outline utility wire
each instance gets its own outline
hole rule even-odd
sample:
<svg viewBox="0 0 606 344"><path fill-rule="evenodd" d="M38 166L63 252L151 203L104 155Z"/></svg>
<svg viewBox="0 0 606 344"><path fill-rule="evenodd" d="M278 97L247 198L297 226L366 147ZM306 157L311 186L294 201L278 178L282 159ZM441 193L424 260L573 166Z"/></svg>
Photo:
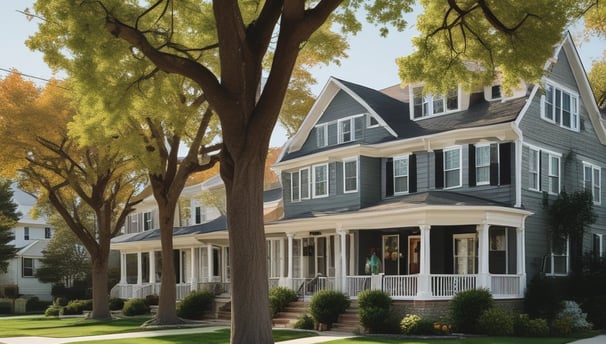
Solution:
<svg viewBox="0 0 606 344"><path fill-rule="evenodd" d="M47 83L51 81L52 80L27 74L19 72L13 69L11 70L12 69L1 68L0 66L0 71L2 71L8 73L13 73L21 76L38 80L43 81ZM56 85L55 86L66 90L70 90L70 89L60 86Z"/></svg>

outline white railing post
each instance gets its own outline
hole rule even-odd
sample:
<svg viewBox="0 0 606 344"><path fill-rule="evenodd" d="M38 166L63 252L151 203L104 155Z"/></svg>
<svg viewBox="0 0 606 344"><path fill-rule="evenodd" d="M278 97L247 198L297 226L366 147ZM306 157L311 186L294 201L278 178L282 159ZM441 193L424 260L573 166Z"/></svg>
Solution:
<svg viewBox="0 0 606 344"><path fill-rule="evenodd" d="M476 226L476 230L478 233L478 249L479 253L478 262L478 285L477 287L486 289L491 290L491 281L489 277L489 229L490 227L488 223L484 223Z"/></svg>
<svg viewBox="0 0 606 344"><path fill-rule="evenodd" d="M207 268L208 266L207 273L208 281L209 283L213 282L213 248L211 243L207 243Z"/></svg>
<svg viewBox="0 0 606 344"><path fill-rule="evenodd" d="M155 256L155 252L153 251L149 251L149 283L154 284L157 282L156 279L156 275Z"/></svg>
<svg viewBox="0 0 606 344"><path fill-rule="evenodd" d="M191 291L196 291L198 286L197 262L195 253L196 251L195 247L191 247L190 254L190 277Z"/></svg>
<svg viewBox="0 0 606 344"><path fill-rule="evenodd" d="M339 224L338 227L337 232L339 235L340 239L341 257L340 255L341 260L340 279L340 290L345 292L347 275L347 259L346 240L348 232L347 230L343 230Z"/></svg>
<svg viewBox="0 0 606 344"><path fill-rule="evenodd" d="M519 226L521 227L516 228L516 253L517 255L516 260L517 264L516 268L516 272L520 278L519 279L519 286L520 296L522 297L524 294L526 286L525 255L525 230L524 225Z"/></svg>
<svg viewBox="0 0 606 344"><path fill-rule="evenodd" d="M418 276L418 282L417 297L420 299L427 299L431 298L432 294L431 278L430 263L431 265L430 256L430 235L431 225L424 224L419 226L420 230L421 237L420 242L420 272Z"/></svg>
<svg viewBox="0 0 606 344"><path fill-rule="evenodd" d="M122 285L127 283L126 274L126 255L125 253L121 253L120 256L120 280L119 284L121 284Z"/></svg>
<svg viewBox="0 0 606 344"><path fill-rule="evenodd" d="M142 252L138 251L140 252L137 252L137 285L142 285Z"/></svg>

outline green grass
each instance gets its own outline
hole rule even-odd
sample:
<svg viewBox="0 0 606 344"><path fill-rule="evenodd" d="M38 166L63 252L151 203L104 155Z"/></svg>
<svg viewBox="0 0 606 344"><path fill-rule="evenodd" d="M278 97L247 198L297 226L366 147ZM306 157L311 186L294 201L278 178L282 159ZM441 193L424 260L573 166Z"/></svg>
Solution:
<svg viewBox="0 0 606 344"><path fill-rule="evenodd" d="M151 318L149 316L143 317L131 317L106 321L88 320L80 317L76 318L58 318L39 316L28 316L26 317L18 317L2 318L0 322L0 329L1 337L37 336L58 338L67 337L71 337L131 332L140 331L140 325Z"/></svg>
<svg viewBox="0 0 606 344"><path fill-rule="evenodd" d="M199 343L210 344L229 344L230 333L229 328L212 332L194 334L180 335L172 335L148 338L136 338L136 344L168 344L166 343L181 344ZM277 342L306 337L315 336L315 333L287 330L273 330L272 332L275 343ZM134 339L130 339L123 339L100 341L93 341L81 342L88 344L132 344Z"/></svg>
<svg viewBox="0 0 606 344"><path fill-rule="evenodd" d="M372 337L362 337L338 340L326 342L326 344L355 344L362 343L385 344L470 344L509 344L513 343L518 344L561 344L568 343L577 339L578 338L563 338L559 337L555 338L535 338L513 337L481 337L473 337L458 339L429 339L425 340L417 339L388 338Z"/></svg>

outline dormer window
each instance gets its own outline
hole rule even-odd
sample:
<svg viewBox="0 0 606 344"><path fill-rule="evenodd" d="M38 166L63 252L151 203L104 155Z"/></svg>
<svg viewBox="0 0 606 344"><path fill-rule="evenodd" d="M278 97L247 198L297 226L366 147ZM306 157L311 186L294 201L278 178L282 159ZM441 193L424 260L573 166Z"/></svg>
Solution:
<svg viewBox="0 0 606 344"><path fill-rule="evenodd" d="M412 105L412 115L413 119L419 119L432 116L439 115L459 110L459 100L458 89L451 90L446 95L436 96L429 94L423 94L423 86L412 88L413 95L412 96L413 100Z"/></svg>
<svg viewBox="0 0 606 344"><path fill-rule="evenodd" d="M548 83L545 88L545 95L541 97L541 115L543 119L558 125L564 128L575 131L579 131L578 99L578 95L553 84Z"/></svg>
<svg viewBox="0 0 606 344"><path fill-rule="evenodd" d="M317 147L323 147L327 146L328 142L328 125L326 124L321 124L323 125L319 125L316 127L317 141Z"/></svg>

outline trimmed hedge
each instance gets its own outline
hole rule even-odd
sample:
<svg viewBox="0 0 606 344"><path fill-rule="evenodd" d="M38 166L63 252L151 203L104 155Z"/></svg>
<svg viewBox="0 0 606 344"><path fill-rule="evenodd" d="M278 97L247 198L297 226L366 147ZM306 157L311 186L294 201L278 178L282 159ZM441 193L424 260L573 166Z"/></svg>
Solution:
<svg viewBox="0 0 606 344"><path fill-rule="evenodd" d="M297 293L293 290L288 288L282 287L278 287L270 289L269 294L270 314L272 318L279 312L285 309L290 302L298 301L298 297Z"/></svg>
<svg viewBox="0 0 606 344"><path fill-rule="evenodd" d="M473 289L457 293L449 303L450 315L456 330L465 333L477 333L477 328L478 320L483 313L494 306L494 301L490 292L486 289Z"/></svg>
<svg viewBox="0 0 606 344"><path fill-rule="evenodd" d="M478 320L478 329L480 333L492 336L512 336L514 333L514 321L513 314L509 311L498 308L491 308L482 313Z"/></svg>
<svg viewBox="0 0 606 344"><path fill-rule="evenodd" d="M333 323L337 321L339 315L345 311L350 306L350 300L344 293L330 290L321 290L312 297L310 304L310 313L315 321L321 324L326 324L329 328Z"/></svg>
<svg viewBox="0 0 606 344"><path fill-rule="evenodd" d="M377 333L396 332L399 330L398 322L391 310L392 300L388 294L380 290L366 290L358 293L358 313L361 325L370 333Z"/></svg>
<svg viewBox="0 0 606 344"><path fill-rule="evenodd" d="M203 319L205 313L211 310L214 302L215 297L214 293L207 291L194 291L187 296L178 304L177 311L177 315L182 318L189 319L198 320Z"/></svg>
<svg viewBox="0 0 606 344"><path fill-rule="evenodd" d="M133 298L135 299L130 299L125 302L122 309L122 313L127 316L131 316L147 314L149 311L149 307L146 303L144 299L138 298Z"/></svg>

